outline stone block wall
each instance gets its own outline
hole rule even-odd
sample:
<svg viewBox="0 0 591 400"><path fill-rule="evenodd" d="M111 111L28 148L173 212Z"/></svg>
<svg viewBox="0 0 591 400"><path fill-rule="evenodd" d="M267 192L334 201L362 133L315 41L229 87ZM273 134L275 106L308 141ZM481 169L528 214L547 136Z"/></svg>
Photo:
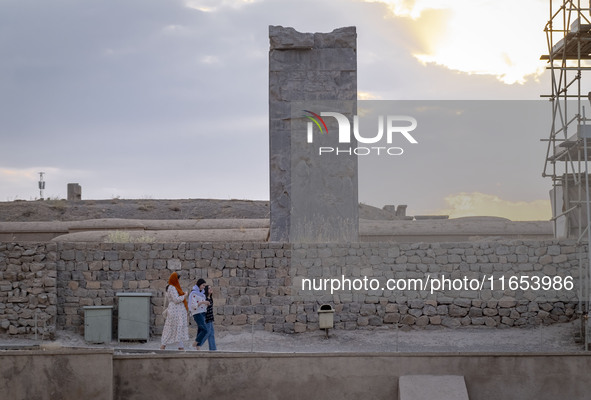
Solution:
<svg viewBox="0 0 591 400"><path fill-rule="evenodd" d="M251 243L226 244L222 243L111 244L75 243L59 244L60 254L57 266L59 294L58 326L81 331L83 324L83 306L113 305L113 313L117 314L117 292L149 292L153 294L151 298L151 329L153 334L160 334L164 323L161 314L163 310L163 296L171 271L178 271L183 289L189 291L200 277L216 288L215 297L216 325L219 330L240 328L253 322L267 324L266 315L283 314L288 310L275 310L280 306L288 303L286 289L289 269L288 265L289 247L283 244Z"/></svg>
<svg viewBox="0 0 591 400"><path fill-rule="evenodd" d="M437 326L456 327L469 325L495 327L528 326L575 320L578 301L577 292L579 283L578 260L586 260L586 247L576 245L574 241L496 241L489 242L396 244L388 243L360 243L343 246L293 244L291 264L291 276L295 277L293 291L304 305L315 301L333 304L335 311L335 327L342 329L354 329L392 324L416 327ZM330 290L302 290L301 277L314 278L317 289L330 278L340 281L347 279L351 286L366 284L361 290L336 290L330 295ZM449 286L444 290L429 290L437 286L411 287L410 283L442 281L442 277L463 285L456 288ZM539 290L523 289L534 282L534 277L552 277L552 287L546 290L542 284ZM390 279L409 285L408 290L388 290L385 284ZM371 290L370 281L381 284L377 290ZM562 288L566 283L572 283L572 290ZM310 322L317 319L312 314L306 328L310 329ZM297 316L304 321L309 314ZM471 288L469 282L477 285Z"/></svg>
<svg viewBox="0 0 591 400"><path fill-rule="evenodd" d="M369 329L380 326L406 326L420 328L431 326L455 327L469 325L493 327L528 326L568 321L576 317L579 258L586 257L586 248L567 241L497 241L489 242L397 244L391 243L311 244L253 243L64 243L30 244L0 243L0 334L32 336L35 315L44 323L43 334L52 334L57 328L83 332L84 306L113 305L115 334L117 314L117 292L151 292L151 333L158 335L162 329L163 292L171 271L178 271L184 289L188 290L201 276L215 287L216 330L260 329L289 333L319 329L318 310L321 305L330 304L334 309L335 329ZM388 279L424 279L427 274L434 278L443 274L455 279L470 278L488 283L488 277L538 275L573 277L575 288L565 293L553 291L492 290L487 286L477 290L438 291L420 290L338 290L331 294L329 290L301 290L302 278L324 279L345 277L349 279L367 278L382 282Z"/></svg>
<svg viewBox="0 0 591 400"><path fill-rule="evenodd" d="M15 335L35 337L36 332L38 338L52 338L56 329L57 303L57 274L56 267L57 245L53 243L37 243L26 242L21 244L7 243L0 243L0 332Z"/></svg>

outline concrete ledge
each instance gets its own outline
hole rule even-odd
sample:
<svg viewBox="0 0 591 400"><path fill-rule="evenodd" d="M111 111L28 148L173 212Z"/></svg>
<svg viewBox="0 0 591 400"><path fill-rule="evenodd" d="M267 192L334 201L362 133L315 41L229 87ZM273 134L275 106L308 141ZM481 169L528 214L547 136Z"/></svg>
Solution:
<svg viewBox="0 0 591 400"><path fill-rule="evenodd" d="M538 236L543 235L553 237L552 225L551 221L512 221L501 218L466 217L453 219L433 219L413 221L401 220L380 221L376 220L360 220L360 233L364 235L388 235L395 236L402 235L409 236L432 235L495 236L520 235L529 235Z"/></svg>
<svg viewBox="0 0 591 400"><path fill-rule="evenodd" d="M587 398L587 372L591 366L591 357L587 354L505 354L497 353L477 355L471 354L336 354L200 353L171 354L115 355L113 361L116 380L115 387L116 399L123 393L130 394L129 400L139 399L146 400L188 396L198 385L201 396L223 399L279 398L283 399L322 398L332 399L363 398L398 399L399 378L408 375L439 375L444 374L464 376L469 400L518 400L527 399L546 400ZM173 376L182 376L171 389L158 383L171 380Z"/></svg>
<svg viewBox="0 0 591 400"><path fill-rule="evenodd" d="M408 376L401 376L399 380L399 400L422 400L426 399L449 400L469 400L465 382L463 376L449 375L410 375Z"/></svg>
<svg viewBox="0 0 591 400"><path fill-rule="evenodd" d="M198 219L176 220L147 220L106 218L80 221L28 222L0 222L0 241L10 242L15 241L48 241L56 237L68 234L93 233L90 235L61 237L60 241L104 241L108 232L116 230L130 232L169 231L162 235L169 240L176 240L173 231L181 231L177 236L184 241L213 241L224 240L224 236L241 238L232 231L257 230L269 230L269 219ZM485 238L511 238L544 240L553 238L552 224L548 221L510 221L502 218L466 217L466 218L412 221L402 220L375 220L359 219L360 242L376 242L387 241L404 243L419 242L448 242L481 240ZM264 242L268 236L262 232L251 232L248 241L257 240ZM194 235L187 231L203 231ZM212 231L211 236L203 232Z"/></svg>
<svg viewBox="0 0 591 400"><path fill-rule="evenodd" d="M58 350L20 351L0 351L0 386L3 399L30 399L43 400L66 399L82 399L113 400L113 350L99 350L62 349Z"/></svg>
<svg viewBox="0 0 591 400"><path fill-rule="evenodd" d="M127 231L124 232L129 235L129 242L135 242L159 243L182 242L265 242L268 235L268 228L254 228L244 229L240 228L238 229L221 229L169 230L155 230ZM71 233L59 236L52 239L53 242L110 242L109 235L117 231L92 231Z"/></svg>
<svg viewBox="0 0 591 400"><path fill-rule="evenodd" d="M45 399L68 398L148 400L194 396L196 390L204 397L238 400L257 398L280 398L286 400L308 398L373 398L396 399L400 387L408 375L449 375L464 376L469 400L583 399L588 397L588 372L591 368L591 356L587 353L565 354L524 354L520 353L458 354L337 353L321 354L190 352L160 351L138 354L118 354L109 349L61 349L40 351L0 351L0 383L4 397L18 399L24 398Z"/></svg>
<svg viewBox="0 0 591 400"><path fill-rule="evenodd" d="M152 236L157 239L161 237L163 241L220 241L227 240L266 241L269 225L269 219L198 219L176 220L150 220L106 218L78 221L24 222L0 222L0 241L10 242L19 241L48 241L59 237L58 241L95 241L104 242L110 231L124 231L136 236ZM150 231L157 231L162 233L154 233ZM249 231L244 235L245 231Z"/></svg>

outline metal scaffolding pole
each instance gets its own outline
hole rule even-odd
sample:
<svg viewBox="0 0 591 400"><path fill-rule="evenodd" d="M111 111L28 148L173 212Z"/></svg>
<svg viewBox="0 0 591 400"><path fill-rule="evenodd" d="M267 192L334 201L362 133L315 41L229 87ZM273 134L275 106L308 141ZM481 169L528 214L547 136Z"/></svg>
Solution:
<svg viewBox="0 0 591 400"><path fill-rule="evenodd" d="M591 90L584 90L584 84L591 89L591 76L582 77L590 71L591 49L591 6L588 0L583 7L580 0L549 0L549 19L544 28L549 53L541 57L549 63L547 68L551 74L551 94L541 96L549 99L552 104L552 119L542 176L552 178L552 189L551 194L554 232L556 238L576 238L578 246L586 249L586 257L579 258L579 299L578 312L581 319L581 336L584 340L586 350L591 350L591 321L588 317L591 300L591 253L588 245L591 241L591 198L589 186L589 167L591 127L584 113L584 104L591 100Z"/></svg>

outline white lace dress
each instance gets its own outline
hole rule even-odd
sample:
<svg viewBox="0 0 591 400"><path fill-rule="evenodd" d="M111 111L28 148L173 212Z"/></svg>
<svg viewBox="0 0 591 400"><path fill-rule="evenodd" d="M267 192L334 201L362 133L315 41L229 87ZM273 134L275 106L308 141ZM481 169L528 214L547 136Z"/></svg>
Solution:
<svg viewBox="0 0 591 400"><path fill-rule="evenodd" d="M189 340L187 312L183 302L184 297L179 295L176 288L173 285L169 286L167 291L168 301L168 312L161 338L161 344L166 345L177 342L183 343L181 342Z"/></svg>

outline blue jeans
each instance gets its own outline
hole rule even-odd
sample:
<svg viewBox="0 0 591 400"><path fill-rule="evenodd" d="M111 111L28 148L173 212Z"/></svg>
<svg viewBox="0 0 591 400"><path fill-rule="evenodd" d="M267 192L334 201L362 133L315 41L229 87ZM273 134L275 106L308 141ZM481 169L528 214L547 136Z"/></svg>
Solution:
<svg viewBox="0 0 591 400"><path fill-rule="evenodd" d="M197 335L195 340L197 344L197 346L202 346L206 339L208 334L207 327L205 320L205 313L197 313L199 314L194 314L193 317L197 325Z"/></svg>
<svg viewBox="0 0 591 400"><path fill-rule="evenodd" d="M206 340L208 341L209 349L209 350L213 351L217 350L215 340L215 336L214 325L213 320L212 322L208 322L206 323L207 327L207 335Z"/></svg>

